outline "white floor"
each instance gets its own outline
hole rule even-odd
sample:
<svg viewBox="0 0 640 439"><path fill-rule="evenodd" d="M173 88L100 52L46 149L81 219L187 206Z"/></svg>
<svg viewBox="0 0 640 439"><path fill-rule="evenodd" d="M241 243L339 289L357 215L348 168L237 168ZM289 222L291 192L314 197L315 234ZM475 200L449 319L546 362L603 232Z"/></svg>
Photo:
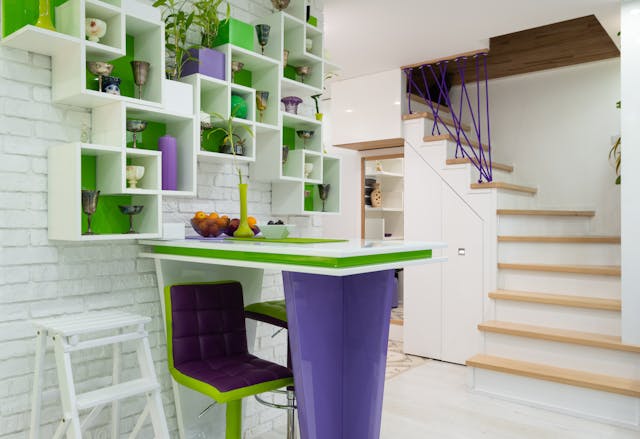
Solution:
<svg viewBox="0 0 640 439"><path fill-rule="evenodd" d="M435 361L428 361L386 381L382 423L381 439L472 439L476 438L499 439L603 439L607 438L624 439L640 439L640 431L629 430L487 397L469 392L466 387L468 370L464 367ZM259 439L282 439L286 436L283 430L262 435Z"/></svg>

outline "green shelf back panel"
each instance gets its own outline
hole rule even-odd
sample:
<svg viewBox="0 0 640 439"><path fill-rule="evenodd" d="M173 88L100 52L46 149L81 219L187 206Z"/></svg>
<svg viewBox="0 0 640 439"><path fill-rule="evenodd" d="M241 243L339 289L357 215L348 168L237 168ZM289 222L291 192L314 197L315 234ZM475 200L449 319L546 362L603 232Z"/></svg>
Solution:
<svg viewBox="0 0 640 439"><path fill-rule="evenodd" d="M292 150L296 149L296 131L294 128L283 126L282 131L282 144L284 145L288 145L290 150Z"/></svg>
<svg viewBox="0 0 640 439"><path fill-rule="evenodd" d="M234 80L232 81L236 84L252 88L252 76L253 76L251 71L244 69L236 72L233 76Z"/></svg>
<svg viewBox="0 0 640 439"><path fill-rule="evenodd" d="M217 37L214 42L214 47L229 43L248 50L253 51L254 45L254 27L250 24L244 22L234 18L230 18L229 20L223 20L220 24Z"/></svg>
<svg viewBox="0 0 640 439"><path fill-rule="evenodd" d="M129 228L128 216L123 215L119 210L118 205L130 205L132 202L132 197L128 195L100 195L96 211L92 216L92 230L97 234L118 234L127 232ZM92 190L96 190L96 169L97 161L95 156L83 156L81 158L81 189ZM82 210L82 205L78 206L81 215L82 233L87 231L88 217Z"/></svg>
<svg viewBox="0 0 640 439"><path fill-rule="evenodd" d="M284 69L283 74L284 77L292 80L296 80L296 72L295 67L288 64Z"/></svg>
<svg viewBox="0 0 640 439"><path fill-rule="evenodd" d="M204 132L203 137L201 144L202 149L206 151L213 152L220 152L220 146L225 135L223 132L219 131L209 135L207 134L213 131L212 130L208 130Z"/></svg>
<svg viewBox="0 0 640 439"><path fill-rule="evenodd" d="M130 63L134 60L135 46L135 38L130 35L126 35L126 55L122 57L109 61L114 67L111 75L121 79L120 89L121 95L129 97L135 97L135 85L133 75L133 71ZM89 90L98 90L98 81L97 77L87 70L86 88Z"/></svg>
<svg viewBox="0 0 640 439"><path fill-rule="evenodd" d="M315 185L313 184L305 184L304 187L304 192L305 190L304 197L304 210L307 211L314 211L314 191Z"/></svg>
<svg viewBox="0 0 640 439"><path fill-rule="evenodd" d="M136 144L138 149L154 150L158 150L158 139L168 133L167 132L166 124L157 122L148 121L146 129L137 135L137 140ZM131 149L133 142L133 133L127 131L127 147Z"/></svg>
<svg viewBox="0 0 640 439"><path fill-rule="evenodd" d="M39 0L2 0L2 33L3 37L7 36L25 26L36 23L39 13ZM55 7L65 4L67 0L51 0L50 14L55 25Z"/></svg>

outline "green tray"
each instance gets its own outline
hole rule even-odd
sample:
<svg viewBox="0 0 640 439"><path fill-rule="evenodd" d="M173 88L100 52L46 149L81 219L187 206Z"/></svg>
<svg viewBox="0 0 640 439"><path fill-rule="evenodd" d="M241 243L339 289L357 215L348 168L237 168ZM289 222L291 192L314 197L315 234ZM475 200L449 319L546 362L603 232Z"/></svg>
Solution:
<svg viewBox="0 0 640 439"><path fill-rule="evenodd" d="M348 240L340 239L334 239L312 238L289 238L273 239L269 239L262 237L255 238L226 238L227 240L254 241L274 243L304 244L326 243L341 242L345 242Z"/></svg>

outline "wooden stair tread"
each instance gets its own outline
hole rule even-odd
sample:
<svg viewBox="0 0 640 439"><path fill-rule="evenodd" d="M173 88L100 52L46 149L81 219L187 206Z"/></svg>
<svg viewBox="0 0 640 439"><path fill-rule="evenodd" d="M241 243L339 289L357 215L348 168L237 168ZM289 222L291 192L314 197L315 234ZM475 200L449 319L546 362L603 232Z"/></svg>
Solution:
<svg viewBox="0 0 640 439"><path fill-rule="evenodd" d="M409 98L413 101L429 106L429 101L416 94L410 92L409 97ZM450 110L446 105L442 104L439 105L435 102L431 101L432 106L438 109L438 111L442 111L450 114Z"/></svg>
<svg viewBox="0 0 640 439"><path fill-rule="evenodd" d="M573 369L563 368L541 364L516 360L484 354L479 354L467 360L466 364L473 367L538 379L613 393L634 397L640 397L640 380L636 380L582 371Z"/></svg>
<svg viewBox="0 0 640 439"><path fill-rule="evenodd" d="M539 236L506 236L498 236L498 242L525 242L548 243L591 243L614 244L619 244L622 239L618 236Z"/></svg>
<svg viewBox="0 0 640 439"><path fill-rule="evenodd" d="M429 111L423 111L409 114L405 114L402 116L402 120L411 120L424 118L430 120L435 121L436 118L434 114ZM438 114L438 122L443 123L452 127L455 127L455 124L452 118L444 116ZM465 123L461 123L461 128L465 131L471 131L471 126Z"/></svg>
<svg viewBox="0 0 640 439"><path fill-rule="evenodd" d="M576 344L581 345L623 351L640 353L640 346L624 344L621 341L621 337L617 336L547 327L494 320L485 322L478 325L478 329L482 331L544 340Z"/></svg>
<svg viewBox="0 0 640 439"><path fill-rule="evenodd" d="M518 263L498 263L498 269L507 269L533 271L557 272L583 274L598 275L617 276L621 276L621 267L618 265L574 265L552 264L540 264Z"/></svg>
<svg viewBox="0 0 640 439"><path fill-rule="evenodd" d="M389 139L384 139L368 141L350 143L334 145L336 147L360 151L379 149L398 147L404 147L404 138L391 138Z"/></svg>
<svg viewBox="0 0 640 439"><path fill-rule="evenodd" d="M621 311L621 300L617 299L602 298L582 296L520 291L497 290L489 293L490 298L498 300L506 300L553 305L593 309L615 311Z"/></svg>
<svg viewBox="0 0 640 439"><path fill-rule="evenodd" d="M472 189L496 189L509 190L519 192L527 193L532 195L537 193L537 188L536 188L508 183L492 181L494 182L478 183L472 183L471 186Z"/></svg>
<svg viewBox="0 0 640 439"><path fill-rule="evenodd" d="M456 142L455 137L447 133L445 134L430 136L423 136L423 142L431 142L445 140ZM464 145L469 146L476 149L480 149L480 143L474 140L467 141L463 137L461 140ZM482 148L486 151L488 151L489 146L483 143Z"/></svg>
<svg viewBox="0 0 640 439"><path fill-rule="evenodd" d="M447 159L445 163L448 165L467 164L471 164L471 159L467 158L456 158L452 159ZM503 164L491 161L491 168L501 170L507 172L513 172L513 166Z"/></svg>
<svg viewBox="0 0 640 439"><path fill-rule="evenodd" d="M497 212L498 215L517 215L540 216L558 216L581 217L591 217L595 216L595 211L566 210L554 210L532 209L498 209Z"/></svg>

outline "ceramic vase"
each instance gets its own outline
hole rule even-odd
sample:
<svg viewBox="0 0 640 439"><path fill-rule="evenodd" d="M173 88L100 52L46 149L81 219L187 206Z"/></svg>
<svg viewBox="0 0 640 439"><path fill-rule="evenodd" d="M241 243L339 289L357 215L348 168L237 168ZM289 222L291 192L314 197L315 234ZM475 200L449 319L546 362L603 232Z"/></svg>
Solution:
<svg viewBox="0 0 640 439"><path fill-rule="evenodd" d="M39 0L39 14L37 22L36 21L35 26L49 30L56 31L56 30L51 18L51 7L50 0Z"/></svg>
<svg viewBox="0 0 640 439"><path fill-rule="evenodd" d="M234 237L246 238L253 237L254 235L253 231L249 225L248 221L247 198L248 184L242 183L238 185L240 193L240 223L237 230L233 234Z"/></svg>

